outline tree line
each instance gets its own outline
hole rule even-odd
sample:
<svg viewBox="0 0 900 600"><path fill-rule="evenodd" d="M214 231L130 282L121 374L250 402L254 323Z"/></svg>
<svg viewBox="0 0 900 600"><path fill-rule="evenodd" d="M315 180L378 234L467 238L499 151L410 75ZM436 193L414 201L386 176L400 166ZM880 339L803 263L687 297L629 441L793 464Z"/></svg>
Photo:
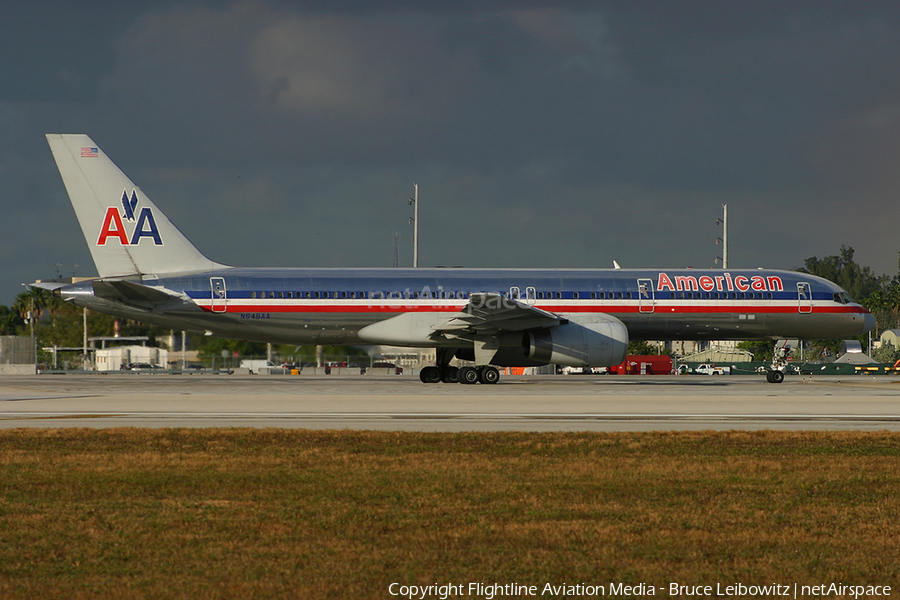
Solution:
<svg viewBox="0 0 900 600"><path fill-rule="evenodd" d="M806 259L803 267L796 270L828 279L840 286L849 293L852 298L867 308L876 318L876 330L871 334L873 339L877 339L886 330L900 328L900 253L898 253L898 273L893 276L883 274L878 276L868 266L860 266L854 259L854 248L842 245L839 254L822 258L813 257ZM872 358L878 362L893 362L900 359L900 349L887 345L873 352ZM827 348L834 352L841 340L821 340L811 343L812 349L821 353ZM867 345L868 334L859 337L864 349Z"/></svg>

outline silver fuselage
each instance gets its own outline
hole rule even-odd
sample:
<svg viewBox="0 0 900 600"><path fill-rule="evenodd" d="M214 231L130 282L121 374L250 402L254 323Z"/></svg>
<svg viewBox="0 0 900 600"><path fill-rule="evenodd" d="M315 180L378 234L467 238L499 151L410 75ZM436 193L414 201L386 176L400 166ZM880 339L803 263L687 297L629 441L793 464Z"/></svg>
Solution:
<svg viewBox="0 0 900 600"><path fill-rule="evenodd" d="M307 344L368 344L358 333L363 327L405 313L444 313L448 319L465 308L472 292L497 292L573 321L598 313L622 320L631 339L648 340L759 339L825 339L855 337L874 327L874 318L865 308L851 300L839 286L820 278L799 272L764 270L632 269L528 269L402 268L385 269L227 268L209 272L135 280L143 285L182 295L184 303L152 307L123 298L98 297L89 281L60 288L60 295L90 309L175 329L204 331L212 335L259 342ZM441 339L423 345L441 346Z"/></svg>

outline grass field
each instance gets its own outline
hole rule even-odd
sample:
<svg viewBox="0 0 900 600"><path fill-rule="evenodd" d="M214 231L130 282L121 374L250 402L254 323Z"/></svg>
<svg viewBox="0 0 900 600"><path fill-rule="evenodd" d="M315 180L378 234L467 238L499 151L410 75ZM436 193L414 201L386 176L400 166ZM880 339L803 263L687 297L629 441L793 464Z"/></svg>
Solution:
<svg viewBox="0 0 900 600"><path fill-rule="evenodd" d="M830 584L891 585L897 598L900 561L900 435L884 433L524 433L450 434L257 430L60 430L0 431L0 598L390 598L389 585L467 584L474 582L534 585L644 583L668 590L669 584Z"/></svg>

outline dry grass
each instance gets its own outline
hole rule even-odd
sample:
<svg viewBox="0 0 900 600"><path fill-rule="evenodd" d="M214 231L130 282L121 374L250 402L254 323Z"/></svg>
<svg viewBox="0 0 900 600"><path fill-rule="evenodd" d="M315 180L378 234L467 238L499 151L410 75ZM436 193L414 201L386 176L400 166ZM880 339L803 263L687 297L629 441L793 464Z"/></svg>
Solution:
<svg viewBox="0 0 900 600"><path fill-rule="evenodd" d="M845 582L895 584L900 567L900 435L884 433L543 433L440 434L258 430L64 430L0 431L0 598L388 598L389 583L428 584L436 582L607 583L793 583Z"/></svg>

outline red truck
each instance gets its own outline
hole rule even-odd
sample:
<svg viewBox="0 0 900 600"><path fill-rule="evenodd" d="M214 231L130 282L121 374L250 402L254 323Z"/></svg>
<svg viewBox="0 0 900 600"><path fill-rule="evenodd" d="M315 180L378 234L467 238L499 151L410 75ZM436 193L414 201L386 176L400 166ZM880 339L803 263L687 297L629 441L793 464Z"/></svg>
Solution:
<svg viewBox="0 0 900 600"><path fill-rule="evenodd" d="M608 373L613 374L671 374L673 371L673 362L671 357L667 355L628 355L623 363L608 368Z"/></svg>

